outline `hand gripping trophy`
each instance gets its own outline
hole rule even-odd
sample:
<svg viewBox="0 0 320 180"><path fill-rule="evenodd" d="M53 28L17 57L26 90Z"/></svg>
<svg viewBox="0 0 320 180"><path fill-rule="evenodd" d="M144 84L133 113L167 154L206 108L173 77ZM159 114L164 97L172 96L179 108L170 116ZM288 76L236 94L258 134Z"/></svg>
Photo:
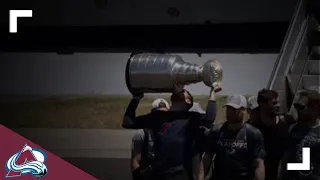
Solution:
<svg viewBox="0 0 320 180"><path fill-rule="evenodd" d="M182 60L181 56L175 55L163 54L159 54L141 53L139 54L132 54L130 58L128 59L125 72L127 86L130 92L157 93L174 92L176 85L187 85L200 82L202 81L205 85L211 87L213 83L220 83L222 79L222 67L219 61L215 60L209 60L202 66L185 62Z"/></svg>

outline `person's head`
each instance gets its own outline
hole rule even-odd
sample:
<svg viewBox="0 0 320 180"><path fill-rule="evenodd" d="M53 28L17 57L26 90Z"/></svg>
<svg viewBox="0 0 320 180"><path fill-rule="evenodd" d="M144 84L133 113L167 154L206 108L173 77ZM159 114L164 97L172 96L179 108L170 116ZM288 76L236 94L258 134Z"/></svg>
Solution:
<svg viewBox="0 0 320 180"><path fill-rule="evenodd" d="M184 89L180 92L178 92L172 93L171 98L172 106L180 110L183 110L188 111L193 105L193 98L190 92Z"/></svg>
<svg viewBox="0 0 320 180"><path fill-rule="evenodd" d="M168 111L169 107L169 104L168 103L165 99L159 98L155 100L154 100L152 104L152 110L150 111Z"/></svg>
<svg viewBox="0 0 320 180"><path fill-rule="evenodd" d="M263 89L259 91L258 94L257 100L260 112L264 112L262 113L271 117L274 117L278 115L280 107L280 104L279 95L277 91L267 89Z"/></svg>
<svg viewBox="0 0 320 180"><path fill-rule="evenodd" d="M247 103L247 102L246 98L242 95L231 95L233 96L228 96L226 104L222 107L226 107L226 112L227 122L230 123L237 123L242 122L246 113Z"/></svg>
<svg viewBox="0 0 320 180"><path fill-rule="evenodd" d="M247 110L251 118L258 115L258 110L259 106L257 100L257 96L252 96L248 98L248 108Z"/></svg>
<svg viewBox="0 0 320 180"><path fill-rule="evenodd" d="M298 121L304 121L306 122L313 121L319 117L320 113L320 96L319 92L311 90L307 90L305 91L304 91L299 94L299 98L297 102L293 104L295 105L294 106L297 111L298 117Z"/></svg>

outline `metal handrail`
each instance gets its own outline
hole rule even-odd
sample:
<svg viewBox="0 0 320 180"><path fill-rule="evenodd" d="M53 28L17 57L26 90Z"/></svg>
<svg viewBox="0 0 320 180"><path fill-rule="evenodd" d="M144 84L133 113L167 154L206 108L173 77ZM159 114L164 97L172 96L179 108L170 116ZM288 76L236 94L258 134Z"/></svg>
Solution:
<svg viewBox="0 0 320 180"><path fill-rule="evenodd" d="M300 54L302 48L304 48L300 46L302 46L307 35L309 19L311 19L310 18L309 14L302 23L300 31L297 37L297 39L293 47L294 50L296 50L296 51L292 51L290 57L289 55L288 65L284 73L286 75L288 75L289 71L292 67L293 63L297 58Z"/></svg>
<svg viewBox="0 0 320 180"><path fill-rule="evenodd" d="M291 55L289 61L289 65L285 71L286 83L288 83L286 87L286 92L290 94L290 99L287 95L287 100L286 98L287 104L287 110L291 110L290 109L295 98L295 94L298 92L301 79L302 78L305 71L308 59L309 58L308 55L305 57L300 57L301 53L303 53L304 50L305 52L304 46L303 46L307 37L308 28L308 24L310 17L311 16L307 16L302 25L301 30L299 33L298 39L296 42L295 46L296 51L291 53ZM298 83L295 87L291 85L291 80L289 72L289 69L292 68L293 61L295 61L298 59L296 58L301 58L304 60L303 69L297 73L301 74L300 75L298 79ZM296 72L292 72L293 74L294 76ZM292 98L291 96L292 94Z"/></svg>
<svg viewBox="0 0 320 180"><path fill-rule="evenodd" d="M299 87L301 87L304 73L306 71L308 64L308 59L311 57L309 56L310 57L306 58L304 66L302 72L299 77L298 84L293 93L295 94L294 101L297 97L296 94L298 93L301 88ZM293 104L291 104L291 106L289 110L290 114L291 113L293 108L292 107Z"/></svg>
<svg viewBox="0 0 320 180"><path fill-rule="evenodd" d="M290 44L289 42L295 38L297 37L292 35L295 29L295 26L297 26L298 17L301 15L301 11L305 10L303 6L306 0L299 0L299 1L295 9L293 17L288 28L288 30L284 39L284 43L283 43L280 51L271 74L267 87L268 89L272 89L277 76L278 71L283 61L285 53L289 51L289 54L292 47L289 50L289 45L292 46L291 42ZM300 26L296 27L299 28L299 27Z"/></svg>

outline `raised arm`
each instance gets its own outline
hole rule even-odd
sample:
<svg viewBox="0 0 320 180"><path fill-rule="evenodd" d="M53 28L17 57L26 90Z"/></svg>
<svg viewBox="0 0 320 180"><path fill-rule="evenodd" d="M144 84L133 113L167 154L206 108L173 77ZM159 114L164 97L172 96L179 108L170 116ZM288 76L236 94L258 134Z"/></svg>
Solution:
<svg viewBox="0 0 320 180"><path fill-rule="evenodd" d="M212 86L211 91L210 89L210 94L208 102L206 109L206 114L205 114L200 117L200 122L199 120L200 126L204 126L209 127L212 125L215 120L216 116L216 93L222 90L220 84L216 83L215 82Z"/></svg>
<svg viewBox="0 0 320 180"><path fill-rule="evenodd" d="M143 93L141 96L141 93L138 97L138 95L135 95L128 105L127 109L123 118L122 127L128 129L134 129L149 128L150 124L150 123L147 122L150 122L151 115L149 114L144 115L136 117L136 110L138 106L140 101L143 97Z"/></svg>

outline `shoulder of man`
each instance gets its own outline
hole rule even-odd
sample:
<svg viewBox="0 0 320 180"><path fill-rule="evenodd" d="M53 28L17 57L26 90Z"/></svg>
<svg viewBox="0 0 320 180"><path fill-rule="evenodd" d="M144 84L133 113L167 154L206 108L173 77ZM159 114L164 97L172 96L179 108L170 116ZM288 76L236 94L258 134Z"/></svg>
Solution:
<svg viewBox="0 0 320 180"><path fill-rule="evenodd" d="M297 123L295 123L291 124L288 128L288 135L290 135L294 128L295 126L296 128Z"/></svg>
<svg viewBox="0 0 320 180"><path fill-rule="evenodd" d="M296 120L295 119L292 115L288 114L284 114L286 115L282 115L281 114L280 119L283 119L287 124L291 125L296 123Z"/></svg>
<svg viewBox="0 0 320 180"><path fill-rule="evenodd" d="M136 131L132 138L133 141L143 141L145 136L145 129L140 129L136 130Z"/></svg>
<svg viewBox="0 0 320 180"><path fill-rule="evenodd" d="M221 129L225 123L217 123L219 124L215 124L211 126L210 130L210 134L217 133L221 131Z"/></svg>
<svg viewBox="0 0 320 180"><path fill-rule="evenodd" d="M245 124L247 133L250 133L254 138L258 138L263 136L260 130L252 125L247 123Z"/></svg>
<svg viewBox="0 0 320 180"><path fill-rule="evenodd" d="M193 117L198 118L196 117L200 117L204 115L205 115L205 114L193 111L188 111L188 114Z"/></svg>
<svg viewBox="0 0 320 180"><path fill-rule="evenodd" d="M253 119L250 119L245 123L249 124L254 127L259 128L261 125L261 119L258 117L257 117Z"/></svg>
<svg viewBox="0 0 320 180"><path fill-rule="evenodd" d="M294 124L296 121L292 115L288 114L282 114L278 115L280 121L283 122L287 123L288 124Z"/></svg>
<svg viewBox="0 0 320 180"><path fill-rule="evenodd" d="M201 119L202 119L205 114L204 114L197 112L192 111L188 111L187 114L189 115L187 115L191 121L195 122L200 120Z"/></svg>
<svg viewBox="0 0 320 180"><path fill-rule="evenodd" d="M220 137L221 130L224 124L225 123L218 123L220 124L216 124L212 125L210 129L208 129L204 132L204 136L207 138L211 139L212 142L212 140L215 141Z"/></svg>
<svg viewBox="0 0 320 180"><path fill-rule="evenodd" d="M251 124L253 123L245 123L246 128L249 130L253 131L257 131L258 129L258 131L260 130L253 125Z"/></svg>

